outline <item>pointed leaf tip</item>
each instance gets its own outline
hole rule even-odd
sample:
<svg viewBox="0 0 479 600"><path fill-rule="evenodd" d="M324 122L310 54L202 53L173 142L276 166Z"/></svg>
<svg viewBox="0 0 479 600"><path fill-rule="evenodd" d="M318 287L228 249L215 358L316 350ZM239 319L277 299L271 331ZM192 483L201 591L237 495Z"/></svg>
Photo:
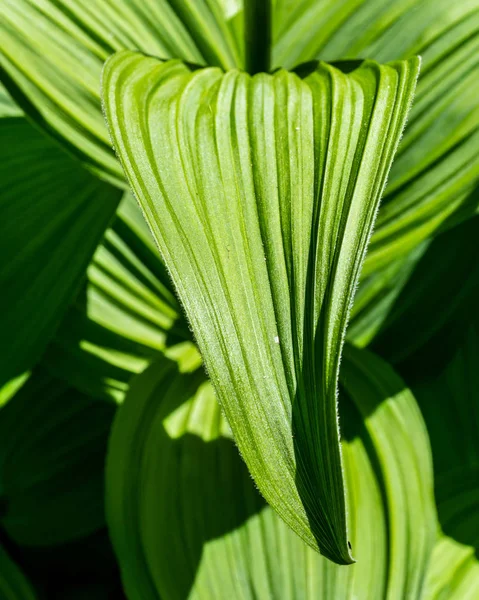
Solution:
<svg viewBox="0 0 479 600"><path fill-rule="evenodd" d="M312 547L339 564L352 564L347 534L346 509L337 412L337 385L340 357L351 302L379 202L413 94L418 68L418 59L380 65L369 60L348 74L322 62L303 77L281 70L272 75L260 74L253 77L236 70L225 72L213 67L194 71L177 60L164 62L132 52L122 52L108 60L103 73L103 102L113 141L127 176L147 218L186 311L209 374L244 459L264 497L292 529Z"/></svg>

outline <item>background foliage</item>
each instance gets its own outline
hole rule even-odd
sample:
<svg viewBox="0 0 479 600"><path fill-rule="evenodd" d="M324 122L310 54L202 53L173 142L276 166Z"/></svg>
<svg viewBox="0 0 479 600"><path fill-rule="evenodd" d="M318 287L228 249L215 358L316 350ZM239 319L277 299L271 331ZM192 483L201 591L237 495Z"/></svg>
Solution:
<svg viewBox="0 0 479 600"><path fill-rule="evenodd" d="M479 597L479 324L477 313L479 294L479 1L433 0L275 0L271 14L271 76L241 73L260 55L240 0L0 0L0 511L0 597L8 599L279 599L474 599ZM262 24L261 2L245 5ZM418 59L422 63L412 104Z"/></svg>

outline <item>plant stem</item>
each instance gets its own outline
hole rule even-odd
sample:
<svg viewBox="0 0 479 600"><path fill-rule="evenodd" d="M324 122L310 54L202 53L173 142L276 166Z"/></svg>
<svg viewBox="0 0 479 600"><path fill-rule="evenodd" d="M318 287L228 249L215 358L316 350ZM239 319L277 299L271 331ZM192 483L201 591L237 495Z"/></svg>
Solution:
<svg viewBox="0 0 479 600"><path fill-rule="evenodd" d="M251 74L262 72L268 72L270 69L271 51L271 24L272 19L271 0L244 0L244 28L245 56L245 70Z"/></svg>

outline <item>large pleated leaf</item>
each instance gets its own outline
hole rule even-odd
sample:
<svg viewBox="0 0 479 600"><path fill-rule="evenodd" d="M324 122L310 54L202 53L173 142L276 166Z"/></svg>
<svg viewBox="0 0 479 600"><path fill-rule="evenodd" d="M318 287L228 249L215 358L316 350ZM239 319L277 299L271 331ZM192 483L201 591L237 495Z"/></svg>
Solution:
<svg viewBox="0 0 479 600"><path fill-rule="evenodd" d="M29 370L42 353L67 309L69 303L78 291L86 268L114 213L119 200L119 192L88 174L72 159L35 129L23 118L0 118L0 254L2 258L0 269L0 387Z"/></svg>
<svg viewBox="0 0 479 600"><path fill-rule="evenodd" d="M210 385L200 373L184 378L172 364L154 365L136 379L114 423L107 462L107 514L111 534L129 600L169 599L216 600L231 598L238 600L333 600L421 598L427 564L435 539L435 515L432 491L432 469L426 431L413 396L387 364L367 352L349 351L344 358L345 389L340 399L341 417L345 434L342 442L346 477L351 509L349 514L351 543L358 563L348 569L335 565L315 552L293 533L259 495L238 453Z"/></svg>
<svg viewBox="0 0 479 600"><path fill-rule="evenodd" d="M110 54L122 49L136 49L164 58L180 58L193 63L216 65L226 68L241 66L242 60L235 28L228 23L235 15L235 10L214 0L96 0L93 8L89 0L3 0L0 6L0 51L5 83L28 113L46 130L61 141L92 170L119 185L124 185L121 169L113 154L100 108L100 76L103 63Z"/></svg>
<svg viewBox="0 0 479 600"><path fill-rule="evenodd" d="M365 273L369 273L406 252L428 236L456 210L471 203L478 207L479 197L474 191L479 182L479 103L479 0L451 4L450 0L342 0L302 0L293 3L280 1L276 3L275 26L274 65L290 68L296 64L316 58L327 60L366 58L385 61L421 54L423 62L414 105L405 134L393 167L365 265Z"/></svg>
<svg viewBox="0 0 479 600"><path fill-rule="evenodd" d="M186 363L185 368L189 368L189 361L198 361L198 355L191 341L191 335L171 288L171 283L137 203L130 194L126 194L121 203L113 223L106 233L87 270L87 284L70 308L42 359L42 364L57 376L84 392L99 398L122 401L132 376L142 371L164 352Z"/></svg>
<svg viewBox="0 0 479 600"><path fill-rule="evenodd" d="M25 384L0 412L0 525L16 543L30 546L44 546L63 543L88 534L104 525L103 493L104 489L104 460L108 435L115 410L114 406L96 401L70 388L41 370L36 370Z"/></svg>
<svg viewBox="0 0 479 600"><path fill-rule="evenodd" d="M337 562L351 563L347 540L336 403L339 362L349 308L384 184L406 117L418 70L418 59L384 66L368 62L348 74L322 63L303 73L304 77L283 71L253 77L235 70L224 74L218 69L193 70L178 61L163 62L131 52L122 52L109 59L103 77L105 110L117 150L182 301L207 368L243 456L261 492L282 517L309 544Z"/></svg>
<svg viewBox="0 0 479 600"><path fill-rule="evenodd" d="M0 597L4 600L35 600L37 597L30 583L21 570L10 557L2 546L0 546Z"/></svg>

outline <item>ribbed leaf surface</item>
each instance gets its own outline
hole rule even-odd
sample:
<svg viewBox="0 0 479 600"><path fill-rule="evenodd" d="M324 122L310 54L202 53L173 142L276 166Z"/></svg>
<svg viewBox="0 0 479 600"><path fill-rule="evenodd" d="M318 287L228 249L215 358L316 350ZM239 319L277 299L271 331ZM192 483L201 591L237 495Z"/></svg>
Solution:
<svg viewBox="0 0 479 600"><path fill-rule="evenodd" d="M348 74L322 63L302 77L285 71L252 77L235 70L224 74L218 69L193 70L178 61L163 62L126 51L110 59L104 72L105 108L115 145L183 303L210 376L245 461L265 498L305 541L339 563L351 562L347 546L344 496L338 436L336 401L339 360L349 307L387 173L405 121L418 70L418 60L382 66L369 62Z"/></svg>
<svg viewBox="0 0 479 600"><path fill-rule="evenodd" d="M191 334L172 291L170 279L160 258L150 232L136 202L130 194L126 194L116 214L115 220L107 231L87 270L87 284L70 308L42 359L42 364L57 376L84 392L100 398L122 402L132 376L141 372L164 352L188 368L190 363L200 360L191 340Z"/></svg>
<svg viewBox="0 0 479 600"><path fill-rule="evenodd" d="M94 7L90 0L3 0L0 6L1 65L5 71L6 82L12 89L20 103L49 133L58 138L92 170L120 186L124 185L122 173L113 153L100 109L100 74L104 62L113 52L124 49L137 49L162 58L180 58L193 63L217 65L227 68L241 65L242 60L233 28L228 25L228 17L233 17L235 12L227 11L215 0L95 0Z"/></svg>
<svg viewBox="0 0 479 600"><path fill-rule="evenodd" d="M278 0L275 12L275 43L273 49L273 66L290 68L302 62L318 58L325 60L368 58L383 62L420 54L423 61L414 105L411 111L407 128L391 173L365 266L367 274L397 258L425 239L461 205L479 205L477 190L479 183L479 106L477 99L479 92L479 0L470 0L454 4L447 0L328 0L301 0L294 2Z"/></svg>
<svg viewBox="0 0 479 600"><path fill-rule="evenodd" d="M0 252L2 258L0 266L0 388L10 380L19 377L37 361L54 333L71 300L77 293L86 269L98 243L115 212L120 196L118 191L88 174L69 156L20 117L0 119Z"/></svg>
<svg viewBox="0 0 479 600"><path fill-rule="evenodd" d="M239 455L209 384L200 375L180 376L172 364L154 365L136 379L115 422L110 443L107 470L107 509L110 532L122 571L123 579L129 600L147 600L159 598L201 600L266 600L369 599L373 600L421 598L427 564L435 540L435 516L432 492L432 472L427 435L413 396L387 364L368 353L349 350L343 362L346 388L340 399L341 419L345 433L342 444L350 506L349 521L351 541L357 564L347 569L333 564L304 544L260 497Z"/></svg>

